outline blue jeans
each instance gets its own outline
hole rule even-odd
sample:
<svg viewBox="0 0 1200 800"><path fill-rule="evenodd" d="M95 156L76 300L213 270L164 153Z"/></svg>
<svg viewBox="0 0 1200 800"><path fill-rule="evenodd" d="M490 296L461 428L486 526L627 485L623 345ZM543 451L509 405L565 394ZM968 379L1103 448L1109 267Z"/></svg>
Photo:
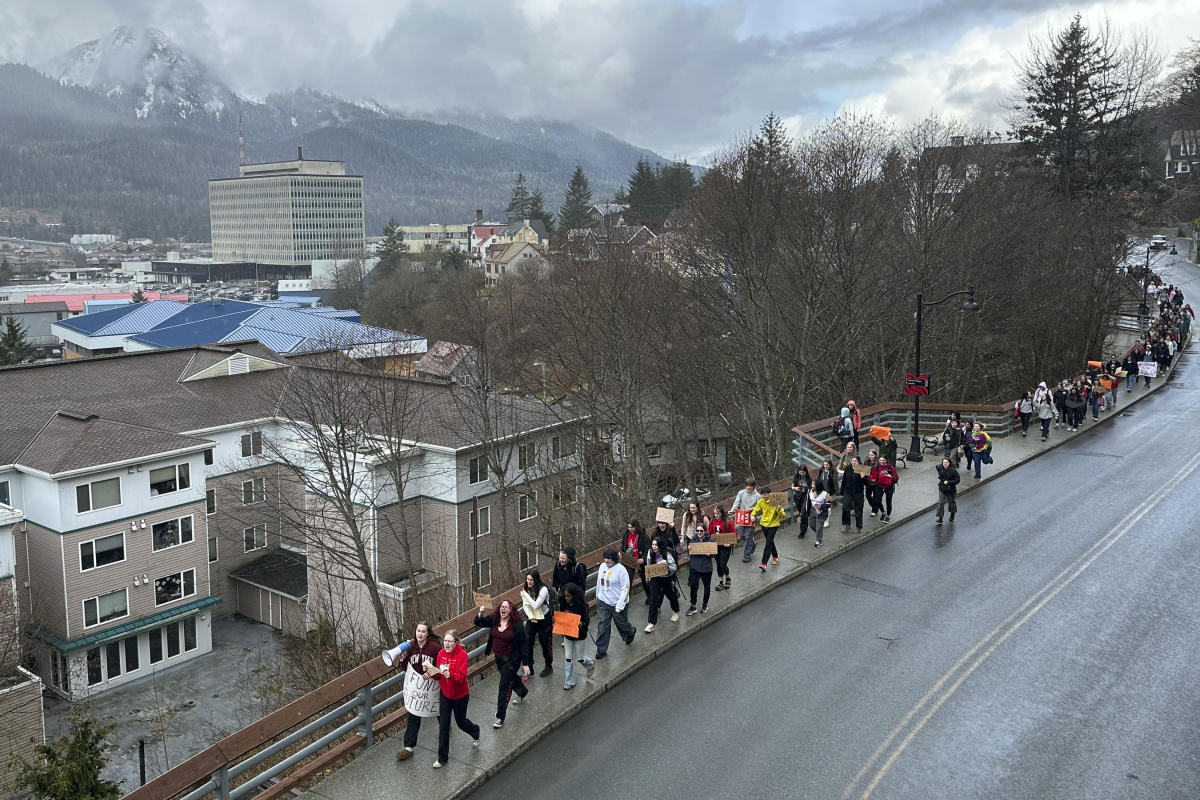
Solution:
<svg viewBox="0 0 1200 800"><path fill-rule="evenodd" d="M613 606L598 600L597 605L597 634L595 639L597 654L603 654L607 652L609 641L611 623L615 623L619 634L627 644L631 644L635 634L634 628L628 619L627 606L619 611Z"/></svg>
<svg viewBox="0 0 1200 800"><path fill-rule="evenodd" d="M1126 377L1127 381L1127 391L1131 391L1134 383L1136 379L1136 371L1129 371Z"/></svg>
<svg viewBox="0 0 1200 800"><path fill-rule="evenodd" d="M564 686L576 686L576 678L574 670L576 662L587 669L587 660L584 654L586 640L576 640L564 637L563 641L565 665L565 671Z"/></svg>
<svg viewBox="0 0 1200 800"><path fill-rule="evenodd" d="M973 464L974 475L977 479L981 477L981 469L983 452L981 451L977 452L971 449L967 449L968 461L968 469L971 469Z"/></svg>
<svg viewBox="0 0 1200 800"><path fill-rule="evenodd" d="M754 526L737 526L736 529L739 540L744 540L744 546L743 561L749 561L756 548L756 543L754 537Z"/></svg>
<svg viewBox="0 0 1200 800"><path fill-rule="evenodd" d="M1115 407L1117 404L1117 387L1114 381L1114 386L1109 392L1109 396L1107 399L1107 405Z"/></svg>

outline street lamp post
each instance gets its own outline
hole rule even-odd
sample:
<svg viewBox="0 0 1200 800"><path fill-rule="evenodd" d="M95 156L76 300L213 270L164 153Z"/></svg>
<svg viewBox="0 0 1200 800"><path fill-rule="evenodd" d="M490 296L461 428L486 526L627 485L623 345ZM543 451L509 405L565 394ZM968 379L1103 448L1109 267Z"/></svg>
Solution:
<svg viewBox="0 0 1200 800"><path fill-rule="evenodd" d="M543 402L547 402L546 366L544 362L539 361L532 364L541 368L542 386L542 398Z"/></svg>
<svg viewBox="0 0 1200 800"><path fill-rule="evenodd" d="M981 309L974 299L974 291L972 287L965 290L954 292L937 301L929 302L923 301L923 293L918 293L916 301L915 365L915 374L920 376L921 332L923 317L922 311L924 307L930 307L942 304L954 297L964 295L969 296L962 309L962 313L972 313L977 312ZM905 460L912 462L919 462L923 460L922 449L919 431L919 412L920 394L913 394L913 413L910 448Z"/></svg>
<svg viewBox="0 0 1200 800"><path fill-rule="evenodd" d="M1150 310L1148 304L1148 288L1150 269L1150 249L1147 244L1146 253L1146 261L1143 272L1143 299L1138 307L1139 319L1139 329L1144 335L1146 327L1146 323Z"/></svg>

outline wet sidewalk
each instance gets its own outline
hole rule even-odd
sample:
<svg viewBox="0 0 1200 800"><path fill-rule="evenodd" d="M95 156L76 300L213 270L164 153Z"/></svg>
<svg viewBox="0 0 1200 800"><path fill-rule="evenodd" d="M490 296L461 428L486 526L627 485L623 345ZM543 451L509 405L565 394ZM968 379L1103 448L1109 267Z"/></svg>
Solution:
<svg viewBox="0 0 1200 800"><path fill-rule="evenodd" d="M935 469L941 457L926 453L922 462L899 468L900 481L895 492L891 522L882 524L877 517L864 517L863 531L841 534L840 506L833 509L821 549L815 547L811 532L802 540L796 523L782 526L776 540L781 562L760 572L761 539L751 563L742 563L740 547L731 557L732 589L713 593L708 612L671 622L667 604L653 633L643 633L648 610L640 590L632 597L628 617L638 632L632 645L626 646L614 630L607 658L597 662L595 673L568 692L562 689L561 647L556 636L556 662L553 676L529 678L530 696L518 706L510 706L504 728L493 731L497 680L494 674L472 686L469 717L482 728L480 748L472 749L470 739L456 728L451 731L450 762L436 771L437 722L429 719L422 727L414 759L398 763L394 754L400 749L402 732L381 742L307 791L321 800L382 800L404 794L429 800L464 797L559 726L662 653L708 625L779 586L918 516L933 517L937 496ZM1117 407L1101 413L1098 423L1088 419L1077 433L1051 427L1049 442L1040 442L1040 425L1033 419L1028 436L1017 434L993 439L993 465L984 465L980 481L967 470L965 459L960 467L960 520L970 514L970 493L984 488L992 479L1101 425L1118 424L1125 409L1156 392L1171 378L1154 379L1149 389L1137 385L1131 393L1119 388ZM687 609L687 580L681 569L681 610ZM944 528L950 535L954 524L947 521ZM539 651L534 675L542 665ZM588 656L594 655L594 646L588 643Z"/></svg>

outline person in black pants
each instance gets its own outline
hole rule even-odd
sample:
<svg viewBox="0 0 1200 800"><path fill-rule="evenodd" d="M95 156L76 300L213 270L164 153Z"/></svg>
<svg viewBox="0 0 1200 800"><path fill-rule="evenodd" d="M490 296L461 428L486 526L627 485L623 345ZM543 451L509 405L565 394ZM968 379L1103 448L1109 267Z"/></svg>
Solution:
<svg viewBox="0 0 1200 800"><path fill-rule="evenodd" d="M710 596L711 579L713 570L713 557L707 554L692 553L690 556L689 571L690 607L686 613L690 615L697 613L697 601L698 587L702 582L704 589L702 603L699 610L701 614L707 612ZM713 542L712 538L703 524L697 524L695 528L685 531L690 548L691 544Z"/></svg>
<svg viewBox="0 0 1200 800"><path fill-rule="evenodd" d="M511 701L516 704L528 694L528 690L518 676L518 672L523 670L526 679L532 671L530 659L531 649L527 644L524 627L517 618L512 602L502 600L494 613L488 616L486 608L481 607L474 623L477 627L490 629L485 654L494 654L499 676L496 719L492 728L501 728L505 722L507 708L514 691L518 696Z"/></svg>
<svg viewBox="0 0 1200 800"><path fill-rule="evenodd" d="M678 622L680 608L675 586L677 563L668 542L656 535L651 541L649 550L645 555L646 564L666 563L668 567L668 575L650 578L646 589L649 596L648 623L644 629L646 633L651 633L656 626L662 602L665 597L668 601L672 610L672 622Z"/></svg>
<svg viewBox="0 0 1200 800"><path fill-rule="evenodd" d="M426 665L435 665L441 646L430 634L432 627L428 622L421 621L416 624L414 638L408 642L409 646L402 660L397 665L397 669L406 670L410 665L418 675L425 675ZM407 760L412 758L423 718L409 711L403 741L403 748L397 752L397 760Z"/></svg>
<svg viewBox="0 0 1200 800"><path fill-rule="evenodd" d="M860 466L859 459L854 456L843 472L841 480L842 512L843 534L849 533L851 512L853 512L856 528L859 532L864 528L862 524L866 479L855 470Z"/></svg>
<svg viewBox="0 0 1200 800"><path fill-rule="evenodd" d="M553 651L551 646L553 622L553 610L549 597L549 590L544 584L538 571L534 569L528 571L525 576L525 583L521 593L522 608L526 616L526 637L530 651L528 662L532 668L532 652L535 641L540 642L544 665L540 677L545 677L553 673Z"/></svg>
<svg viewBox="0 0 1200 800"><path fill-rule="evenodd" d="M732 553L732 546L724 546L718 545L717 552L716 567L717 579L716 591L722 591L731 588L730 571L728 565L729 559ZM733 521L728 519L727 513L723 505L717 505L709 522L708 531L713 536L720 533L737 533Z"/></svg>

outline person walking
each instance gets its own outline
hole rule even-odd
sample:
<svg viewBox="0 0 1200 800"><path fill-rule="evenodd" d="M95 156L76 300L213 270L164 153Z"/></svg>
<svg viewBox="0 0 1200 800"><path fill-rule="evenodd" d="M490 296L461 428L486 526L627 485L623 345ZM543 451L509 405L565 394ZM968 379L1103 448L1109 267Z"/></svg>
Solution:
<svg viewBox="0 0 1200 800"><path fill-rule="evenodd" d="M1035 403L1034 408L1041 426L1041 442L1047 441L1049 434L1051 421L1054 419L1054 408L1051 402L1050 395L1044 395Z"/></svg>
<svg viewBox="0 0 1200 800"><path fill-rule="evenodd" d="M513 603L503 599L491 615L482 605L474 621L476 627L490 629L484 655L494 654L499 677L496 718L493 724L493 729L500 729L504 724L509 703L517 704L529 693L520 674L527 678L531 673L531 650L527 642L524 629L517 617Z"/></svg>
<svg viewBox="0 0 1200 800"><path fill-rule="evenodd" d="M876 466L872 470L868 477L869 481L874 483L876 495L876 501L880 514L880 521L885 523L889 522L893 506L892 502L895 488L899 480L899 475L894 465L889 462L887 458L881 455Z"/></svg>
<svg viewBox="0 0 1200 800"><path fill-rule="evenodd" d="M859 439L862 423L862 416L860 411L857 406L856 401L852 400L847 400L847 407L850 412L850 417L853 428L853 441L856 447L861 445Z"/></svg>
<svg viewBox="0 0 1200 800"><path fill-rule="evenodd" d="M576 685L575 666L580 665L590 672L591 664L584 651L589 623L589 610L584 589L574 582L566 582L559 591L559 611L574 614L580 616L580 625L576 636L564 635L563 640L565 669L563 689L569 691Z"/></svg>
<svg viewBox="0 0 1200 800"><path fill-rule="evenodd" d="M848 442L845 446L839 457L837 468L839 474L849 464L851 459L860 456L857 445L853 442Z"/></svg>
<svg viewBox="0 0 1200 800"><path fill-rule="evenodd" d="M831 461L827 459L823 462L814 484L820 484L827 495L827 504L831 505L836 502L835 495L837 494L839 481L838 474L834 469ZM826 508L827 513L822 519L822 527L829 527L828 510Z"/></svg>
<svg viewBox="0 0 1200 800"><path fill-rule="evenodd" d="M692 501L683 515L682 526L681 530L686 534L698 525L707 527L709 521L708 515L703 512L695 501ZM679 541L680 546L678 550L684 549L686 545L686 541L681 539ZM675 535L678 537L678 530Z"/></svg>
<svg viewBox="0 0 1200 800"><path fill-rule="evenodd" d="M647 590L650 597L648 613L648 623L643 630L647 633L653 632L657 623L662 602L665 596L669 601L672 612L671 622L678 622L680 606L675 587L677 564L673 551L661 537L655 536L652 540L647 556L646 563L650 565L666 563L668 570L668 574L651 578Z"/></svg>
<svg viewBox="0 0 1200 800"><path fill-rule="evenodd" d="M843 407L840 412L839 417L835 420L833 428L834 433L841 442L844 448L846 443L854 441L857 436L857 432L855 428L849 407Z"/></svg>
<svg viewBox="0 0 1200 800"><path fill-rule="evenodd" d="M771 558L773 564L777 565L779 561L779 555L775 543L775 537L779 527L786 518L786 513L781 506L773 503L769 495L761 495L752 513L753 518L757 520L762 527L764 538L764 548L759 570L765 574L768 558Z"/></svg>
<svg viewBox="0 0 1200 800"><path fill-rule="evenodd" d="M630 590L630 579L626 568L619 563L619 553L611 548L605 550L602 563L597 574L596 604L598 629L595 643L597 650L596 659L606 658L610 636L610 625L615 624L620 635L627 645L632 645L635 638L636 631L628 619L627 612Z"/></svg>
<svg viewBox="0 0 1200 800"><path fill-rule="evenodd" d="M1126 354L1121 363L1121 369L1126 372L1126 384L1127 392L1131 392L1138 375L1138 363L1141 352L1136 343Z"/></svg>
<svg viewBox="0 0 1200 800"><path fill-rule="evenodd" d="M941 463L937 468L938 486L939 494L936 514L937 524L942 524L944 509L948 505L950 516L950 522L954 520L957 509L955 497L960 477L958 471L951 464L949 458L943 458Z"/></svg>
<svg viewBox="0 0 1200 800"><path fill-rule="evenodd" d="M809 498L811 508L810 513L810 526L815 535L814 548L822 547L824 526L827 525L829 495L823 483L819 481L815 481L810 489Z"/></svg>
<svg viewBox="0 0 1200 800"><path fill-rule="evenodd" d="M856 468L860 467L859 459L855 456L842 472L840 491L842 498L842 534L849 534L851 515L853 513L856 529L860 532L863 527L862 523L866 477L860 474Z"/></svg>
<svg viewBox="0 0 1200 800"><path fill-rule="evenodd" d="M807 529L810 505L808 498L808 492L811 487L813 479L806 464L802 464L794 474L791 488L793 495L793 505L794 513L793 518L800 522L798 538L804 538Z"/></svg>
<svg viewBox="0 0 1200 800"><path fill-rule="evenodd" d="M892 436L889 430L886 438L872 436L871 440L878 448L879 456L886 459L889 464L895 465L898 451L898 443L895 437Z"/></svg>
<svg viewBox="0 0 1200 800"><path fill-rule="evenodd" d="M548 677L553 671L552 631L553 627L553 608L551 604L549 588L544 585L540 574L535 568L526 573L524 586L521 592L522 610L526 617L525 630L529 651L527 662L532 669L533 663L532 653L535 641L540 643L544 662L544 669L538 674L542 677Z"/></svg>
<svg viewBox="0 0 1200 800"><path fill-rule="evenodd" d="M752 511L761 498L756 488L756 481L752 478L746 478L745 487L736 494L732 510L736 520L738 510ZM736 531L740 541L744 541L743 562L748 564L756 548L754 537L754 526L736 525Z"/></svg>
<svg viewBox="0 0 1200 800"><path fill-rule="evenodd" d="M1082 424L1084 416L1085 399L1081 388L1078 383L1073 383L1068 390L1065 400L1067 414L1068 430L1073 431L1077 431Z"/></svg>
<svg viewBox="0 0 1200 800"><path fill-rule="evenodd" d="M650 545L650 538L646 533L641 523L637 520L630 520L627 524L627 530L623 546L623 550L637 560L638 566L638 574L645 593L644 603L649 604L649 593L644 570L645 554L648 550Z"/></svg>
<svg viewBox="0 0 1200 800"><path fill-rule="evenodd" d="M1015 403L1014 410L1021 427L1021 434L1024 438L1027 434L1028 426L1033 413L1033 403L1031 393L1027 391Z"/></svg>
<svg viewBox="0 0 1200 800"><path fill-rule="evenodd" d="M427 678L426 665L437 666L438 654L441 648L435 639L430 636L432 626L427 622L421 621L416 624L413 639L409 640L403 659L396 665L399 670L407 670L410 666L417 674ZM396 753L397 760L407 760L412 758L423 718L410 712L407 717L402 749Z"/></svg>
<svg viewBox="0 0 1200 800"><path fill-rule="evenodd" d="M449 759L449 743L451 715L458 728L471 737L473 747L479 747L480 728L467 717L467 709L469 702L468 657L461 644L457 631L450 629L443 636L443 649L438 653L435 665L441 674L438 678L441 692L439 710L439 736L437 760L432 764L435 769L442 767Z"/></svg>
<svg viewBox="0 0 1200 800"><path fill-rule="evenodd" d="M970 451L973 455L974 471L974 478L981 479L981 467L984 462L991 463L991 452L992 444L990 435L986 432L982 423L975 421L970 440Z"/></svg>
<svg viewBox="0 0 1200 800"><path fill-rule="evenodd" d="M731 579L728 564L733 547L718 544L716 564L717 584L714 590L722 591L731 588ZM728 518L727 513L723 505L717 505L709 522L708 531L712 537L724 533L735 533L734 525Z"/></svg>
<svg viewBox="0 0 1200 800"><path fill-rule="evenodd" d="M678 531L673 523L660 520L656 522L656 527L650 534L651 538L658 538L662 539L665 547L671 550L677 559L682 547L682 543Z"/></svg>
<svg viewBox="0 0 1200 800"><path fill-rule="evenodd" d="M966 441L966 437L959 420L953 417L948 420L947 425L942 435L942 439L944 450L944 456L950 458L957 467L963 453Z"/></svg>
<svg viewBox="0 0 1200 800"><path fill-rule="evenodd" d="M564 587L570 582L581 588L586 586L587 567L577 562L575 548L569 545L563 547L559 552L558 559L554 568L552 579L552 586L560 597Z"/></svg>
<svg viewBox="0 0 1200 800"><path fill-rule="evenodd" d="M699 609L699 613L707 613L710 598L711 582L713 570L713 557L707 554L690 553L688 582L690 595L690 607L686 613L690 616L697 613L697 598L699 585L703 584L704 589L701 603ZM689 549L692 544L712 542L712 538L705 525L698 524L693 528L684 529L688 539Z"/></svg>

